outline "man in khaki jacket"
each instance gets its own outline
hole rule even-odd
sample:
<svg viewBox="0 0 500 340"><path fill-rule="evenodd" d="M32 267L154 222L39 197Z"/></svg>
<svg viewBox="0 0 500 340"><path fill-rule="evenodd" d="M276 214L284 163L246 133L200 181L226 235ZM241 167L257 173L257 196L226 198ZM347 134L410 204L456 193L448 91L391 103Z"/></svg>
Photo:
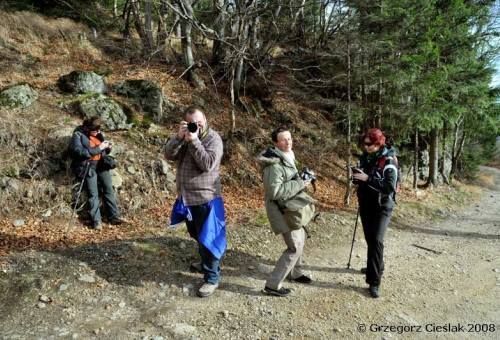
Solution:
<svg viewBox="0 0 500 340"><path fill-rule="evenodd" d="M266 282L264 293L277 296L287 296L292 290L282 287L282 283L287 276L293 281L308 284L312 282L311 278L303 273L301 269L301 259L306 236L304 228L312 218L314 214L313 199L304 192L310 182L301 179L297 170L294 154L292 150L292 140L290 131L285 127L280 127L272 133L273 146L261 153L257 159L261 163L263 170L263 179L265 191L265 203L267 215L272 229L275 234L281 234L287 247L277 262L275 268Z"/></svg>

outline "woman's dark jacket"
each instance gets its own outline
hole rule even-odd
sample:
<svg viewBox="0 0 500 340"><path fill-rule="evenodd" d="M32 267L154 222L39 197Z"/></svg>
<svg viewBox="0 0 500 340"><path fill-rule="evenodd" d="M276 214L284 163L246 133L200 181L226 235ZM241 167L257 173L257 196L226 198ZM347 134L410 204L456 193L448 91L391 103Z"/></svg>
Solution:
<svg viewBox="0 0 500 340"><path fill-rule="evenodd" d="M394 159L395 155L395 149L383 146L378 152L371 154L364 152L360 159L360 167L369 177L367 181L359 183L357 194L360 206L365 206L369 205L373 207L384 208L391 210L394 206L395 202L395 194L397 183L397 178L398 174L397 167L397 161Z"/></svg>
<svg viewBox="0 0 500 340"><path fill-rule="evenodd" d="M97 155L101 153L104 155L108 153L109 149L101 150L99 146L93 147L90 146L90 140L86 132L81 125L75 129L71 138L68 150L71 158L72 159L71 168L75 175L79 177L82 177L84 173L87 161L93 156ZM104 141L104 135L100 132L96 137L102 142Z"/></svg>

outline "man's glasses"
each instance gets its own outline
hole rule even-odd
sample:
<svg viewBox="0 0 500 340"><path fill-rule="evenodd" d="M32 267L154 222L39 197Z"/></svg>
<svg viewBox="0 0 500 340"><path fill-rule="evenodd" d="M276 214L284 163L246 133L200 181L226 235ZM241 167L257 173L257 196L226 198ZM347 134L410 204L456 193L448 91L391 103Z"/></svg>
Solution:
<svg viewBox="0 0 500 340"><path fill-rule="evenodd" d="M364 144L363 142L364 146L369 147L373 145L375 143L371 142L364 142Z"/></svg>

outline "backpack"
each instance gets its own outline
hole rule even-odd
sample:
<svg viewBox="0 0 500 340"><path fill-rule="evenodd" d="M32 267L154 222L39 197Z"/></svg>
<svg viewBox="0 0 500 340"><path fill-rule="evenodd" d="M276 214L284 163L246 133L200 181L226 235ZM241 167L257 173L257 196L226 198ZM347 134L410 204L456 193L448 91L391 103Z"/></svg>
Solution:
<svg viewBox="0 0 500 340"><path fill-rule="evenodd" d="M378 159L377 163L377 167L381 174L383 175L384 171L386 167L394 167L397 172L397 179L395 191L394 196L394 200L397 192L398 194L401 190L402 176L402 172L397 158L396 155L392 156L388 156L386 155ZM386 165L386 163L388 159L392 160L395 164Z"/></svg>

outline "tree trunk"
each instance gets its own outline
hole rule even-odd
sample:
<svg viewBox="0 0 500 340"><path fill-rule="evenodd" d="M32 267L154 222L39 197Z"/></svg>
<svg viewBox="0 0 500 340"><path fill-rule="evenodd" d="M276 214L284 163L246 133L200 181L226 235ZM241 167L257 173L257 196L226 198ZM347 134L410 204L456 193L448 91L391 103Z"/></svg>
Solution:
<svg viewBox="0 0 500 340"><path fill-rule="evenodd" d="M195 86L199 88L205 88L205 85L202 79L196 74L195 67L195 63L192 48L192 40L191 33L192 29L193 9L191 5L193 0L180 0L180 6L183 10L183 13L186 18L181 18L181 22L182 34L181 42L186 70L187 79Z"/></svg>
<svg viewBox="0 0 500 340"><path fill-rule="evenodd" d="M258 52L261 46L260 47L260 42L258 38L258 34L259 30L258 30L260 22L260 18L259 16L255 16L255 17L252 21L252 25L251 25L249 34L250 42L250 47L254 54L258 54Z"/></svg>
<svg viewBox="0 0 500 340"><path fill-rule="evenodd" d="M432 187L438 185L437 175L438 173L439 149L439 144L438 142L439 138L438 129L434 127L431 131L430 140L430 144L429 167L429 175L427 184Z"/></svg>
<svg viewBox="0 0 500 340"><path fill-rule="evenodd" d="M225 54L225 47L222 42L225 38L226 9L226 0L217 0L213 2L217 12L217 17L215 21L215 29L218 38L214 40L213 44L212 53L212 63L217 66L219 64L224 60Z"/></svg>
<svg viewBox="0 0 500 340"><path fill-rule="evenodd" d="M234 67L232 68L230 86L231 106L231 110L230 119L231 125L230 134L231 138L234 134L236 129L235 122L236 121L235 116L235 100L234 83L235 73L235 69Z"/></svg>
<svg viewBox="0 0 500 340"><path fill-rule="evenodd" d="M382 87L382 78L379 78L378 89L378 108L375 121L374 123L374 127L381 128L382 122L383 107L383 103L382 92L383 94Z"/></svg>
<svg viewBox="0 0 500 340"><path fill-rule="evenodd" d="M181 10L178 1L174 2L173 6L176 10L173 12L175 13L174 28L176 36L176 37L180 39L182 36L181 19L179 14L177 13L182 11Z"/></svg>
<svg viewBox="0 0 500 340"><path fill-rule="evenodd" d="M419 147L418 132L418 128L415 128L414 145L414 150L413 179L413 189L416 190L418 185L418 179L419 159Z"/></svg>
<svg viewBox="0 0 500 340"><path fill-rule="evenodd" d="M463 129L463 133L460 133L460 128L463 123L463 117L455 124L454 137L451 154L452 154L452 164L449 179L450 183L452 182L457 171L458 165L458 161L461 155L466 138L465 129Z"/></svg>
<svg viewBox="0 0 500 340"><path fill-rule="evenodd" d="M168 37L169 33L167 30L167 26L166 21L167 23L168 9L167 0L161 0L159 12L158 23L158 29L156 46L156 50L160 53L161 57L166 60L167 59L167 55L165 51L166 41Z"/></svg>
<svg viewBox="0 0 500 340"><path fill-rule="evenodd" d="M117 2L117 0L114 0L113 3L113 17L116 18L118 17Z"/></svg>
<svg viewBox="0 0 500 340"><path fill-rule="evenodd" d="M124 13L124 17L125 23L124 28L122 32L124 40L125 39L129 39L130 37L130 19L132 8L128 3L125 4Z"/></svg>
<svg viewBox="0 0 500 340"><path fill-rule="evenodd" d="M145 47L147 55L150 56L153 52L154 41L153 34L153 30L152 9L152 5L151 0L145 0L145 4L144 11L145 15L144 22L144 28L146 41L145 42Z"/></svg>
<svg viewBox="0 0 500 340"><path fill-rule="evenodd" d="M233 89L236 102L238 99L239 101L239 94L242 82L242 78L244 69L244 59L242 55L237 61L235 67L235 72L233 84Z"/></svg>
<svg viewBox="0 0 500 340"><path fill-rule="evenodd" d="M242 28L240 28L238 40L239 40L239 46L240 50L236 52L238 53L237 58L235 66L235 72L233 86L234 93L236 101L239 101L239 95L241 87L245 67L244 59L246 52L248 48L248 38L250 25L249 25L248 21L243 21L245 22L241 22Z"/></svg>
<svg viewBox="0 0 500 340"><path fill-rule="evenodd" d="M350 179L352 175L351 172L351 110L351 69L350 48L350 44L349 37L348 35L346 48L347 50L347 99L348 103L347 108L347 166L347 172L346 191L344 197L344 205L349 207L350 203L352 183Z"/></svg>
<svg viewBox="0 0 500 340"><path fill-rule="evenodd" d="M153 46L153 42L150 36L151 31L147 32L148 30L146 26L142 21L141 16L140 5L138 0L131 0L131 8L134 19L134 24L143 44L143 54L147 56L151 56ZM150 0L145 4L149 4L149 8L151 9L150 4L151 6ZM151 13L149 13L149 17L151 18ZM148 15L146 12L146 18Z"/></svg>
<svg viewBox="0 0 500 340"><path fill-rule="evenodd" d="M446 121L445 121L443 125L442 142L442 146L440 162L439 170L445 184L449 185L449 180L447 175L445 172L445 165L447 154L447 146L446 142L448 130L447 127L448 125Z"/></svg>
<svg viewBox="0 0 500 340"><path fill-rule="evenodd" d="M266 37L266 39L262 41L262 45L261 50L258 54L259 56L259 60L268 55L270 51L275 45L280 33L278 27L274 18L278 18L282 9L282 5L277 5L273 12L272 20L268 20L267 28L263 30L265 32L261 35Z"/></svg>
<svg viewBox="0 0 500 340"><path fill-rule="evenodd" d="M292 21L290 25L290 31L295 33L294 34L297 39L297 46L305 46L306 41L305 40L305 31L304 27L305 23L304 8L305 4L305 0L302 0L300 5L294 15L291 16L292 20Z"/></svg>

